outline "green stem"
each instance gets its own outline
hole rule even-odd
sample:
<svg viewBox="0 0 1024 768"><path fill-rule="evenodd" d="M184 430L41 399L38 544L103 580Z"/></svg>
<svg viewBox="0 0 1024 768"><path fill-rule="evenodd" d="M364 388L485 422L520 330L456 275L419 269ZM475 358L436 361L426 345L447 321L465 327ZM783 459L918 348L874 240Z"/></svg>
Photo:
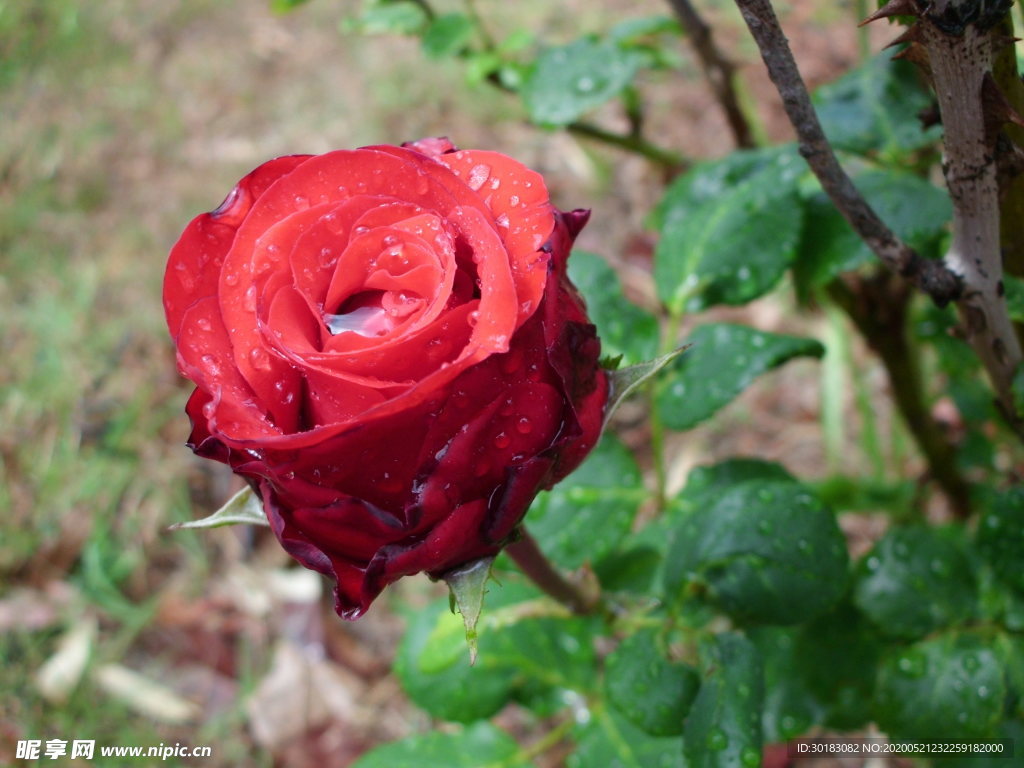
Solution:
<svg viewBox="0 0 1024 768"><path fill-rule="evenodd" d="M564 577L551 563L540 549L535 540L525 529L521 528L521 538L506 547L505 551L526 575L545 593L570 608L574 613L582 615L594 613L601 603L600 594L589 595L582 589Z"/></svg>
<svg viewBox="0 0 1024 768"><path fill-rule="evenodd" d="M572 729L575 723L573 719L569 718L553 728L539 740L529 746L522 748L515 758L514 764L518 765L532 760L552 748L564 739Z"/></svg>
<svg viewBox="0 0 1024 768"><path fill-rule="evenodd" d="M630 134L620 134L612 132L586 122L577 121L566 126L567 130L576 135L588 138L638 154L662 166L668 171L675 173L680 173L688 167L688 160L682 155L655 145L642 137Z"/></svg>

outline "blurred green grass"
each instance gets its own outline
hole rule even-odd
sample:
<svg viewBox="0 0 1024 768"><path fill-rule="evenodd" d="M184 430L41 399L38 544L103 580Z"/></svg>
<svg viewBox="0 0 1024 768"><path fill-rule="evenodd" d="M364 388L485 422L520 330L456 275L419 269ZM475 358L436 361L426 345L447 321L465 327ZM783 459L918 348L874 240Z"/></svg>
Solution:
<svg viewBox="0 0 1024 768"><path fill-rule="evenodd" d="M209 722L180 724L144 714L97 684L91 673L107 662L123 664L155 680L174 680L175 668L195 652L160 616L169 595L200 602L234 562L250 557L261 541L237 532L167 533L167 525L214 510L232 488L229 472L193 458L183 445L189 427L182 409L190 387L177 376L159 298L166 251L190 217L215 206L240 176L270 156L454 133L463 145L490 145L518 113L515 103L485 89L467 93L455 62L424 66L415 42L397 39L367 40L340 36L337 23L353 3L319 2L288 16L272 15L268 2L0 0L0 357L0 693L0 762L13 757L17 739L90 738L101 744L147 745L161 743L214 744L214 756L202 765L269 765L272 757L255 745L246 727L245 695L265 671L278 626L252 639L227 633L234 699ZM37 678L68 632L93 621L99 627L86 664L60 696L43 696ZM521 143L535 135L513 124ZM530 3L534 17L543 17L542 4Z"/></svg>

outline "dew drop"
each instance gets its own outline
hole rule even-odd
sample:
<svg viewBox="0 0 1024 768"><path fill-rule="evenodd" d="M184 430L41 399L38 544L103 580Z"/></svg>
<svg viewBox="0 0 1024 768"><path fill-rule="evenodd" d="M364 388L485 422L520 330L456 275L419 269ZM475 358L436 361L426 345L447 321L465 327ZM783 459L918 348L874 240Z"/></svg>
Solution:
<svg viewBox="0 0 1024 768"><path fill-rule="evenodd" d="M254 312L256 309L256 285L250 285L248 289L247 289L243 298L243 309L247 312Z"/></svg>
<svg viewBox="0 0 1024 768"><path fill-rule="evenodd" d="M208 332L212 329L212 325L209 319L204 317L201 317L197 319L196 323L201 331Z"/></svg>
<svg viewBox="0 0 1024 768"><path fill-rule="evenodd" d="M516 422L516 430L521 434L529 434L533 429L533 425L529 417L523 416Z"/></svg>
<svg viewBox="0 0 1024 768"><path fill-rule="evenodd" d="M473 310L467 317L467 322L471 327L475 327L479 320L479 311Z"/></svg>
<svg viewBox="0 0 1024 768"><path fill-rule="evenodd" d="M381 242L384 247L394 246L399 242L399 238L395 234L384 235Z"/></svg>
<svg viewBox="0 0 1024 768"><path fill-rule="evenodd" d="M501 449L507 448L511 444L511 439L506 433L502 432L495 436L494 441L493 441L496 448Z"/></svg>
<svg viewBox="0 0 1024 768"><path fill-rule="evenodd" d="M505 212L496 217L495 222L498 226L503 228L508 229L510 224L508 215Z"/></svg>
<svg viewBox="0 0 1024 768"><path fill-rule="evenodd" d="M511 195L509 199L509 205L513 207L518 207L520 204L520 199L518 195Z"/></svg>
<svg viewBox="0 0 1024 768"><path fill-rule="evenodd" d="M220 373L220 367L215 357L211 354L205 354L201 356L201 361L211 375L215 376Z"/></svg>
<svg viewBox="0 0 1024 768"><path fill-rule="evenodd" d="M484 164L480 164L475 166L471 169L467 180L467 184L472 190L476 191L480 189L488 178L491 170L490 166Z"/></svg>
<svg viewBox="0 0 1024 768"><path fill-rule="evenodd" d="M584 76L578 79L575 84L576 90L581 93L588 93L594 90L596 84L593 78Z"/></svg>
<svg viewBox="0 0 1024 768"><path fill-rule="evenodd" d="M328 247L323 247L320 252L319 257L319 264L322 269L328 269L333 266L337 261L337 257L332 249Z"/></svg>
<svg viewBox="0 0 1024 768"><path fill-rule="evenodd" d="M254 347L250 352L250 360L254 368L261 370L269 370L271 365L268 353L261 347Z"/></svg>
<svg viewBox="0 0 1024 768"><path fill-rule="evenodd" d="M708 734L706 741L707 748L714 751L720 751L726 748L728 744L728 738L722 729L714 728Z"/></svg>
<svg viewBox="0 0 1024 768"><path fill-rule="evenodd" d="M235 273L227 273L224 278L225 283L229 286L234 286L238 284L239 280L239 276Z"/></svg>

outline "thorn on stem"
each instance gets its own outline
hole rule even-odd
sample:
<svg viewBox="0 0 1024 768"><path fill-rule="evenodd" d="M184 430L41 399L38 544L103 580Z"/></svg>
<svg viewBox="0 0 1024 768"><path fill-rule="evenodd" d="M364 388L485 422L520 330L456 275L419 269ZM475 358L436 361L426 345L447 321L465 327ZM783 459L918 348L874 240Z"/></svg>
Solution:
<svg viewBox="0 0 1024 768"><path fill-rule="evenodd" d="M921 12L915 0L891 0L862 21L858 26L864 26L874 21L895 16L917 16Z"/></svg>

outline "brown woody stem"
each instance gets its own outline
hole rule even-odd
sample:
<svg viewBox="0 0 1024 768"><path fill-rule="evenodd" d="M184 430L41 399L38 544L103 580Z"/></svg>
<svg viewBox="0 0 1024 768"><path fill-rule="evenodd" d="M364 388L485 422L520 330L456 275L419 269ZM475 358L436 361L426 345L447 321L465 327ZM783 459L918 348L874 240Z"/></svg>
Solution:
<svg viewBox="0 0 1024 768"><path fill-rule="evenodd" d="M724 112L735 142L738 147L749 148L756 146L752 131L737 94L735 84L735 67L719 50L712 35L711 29L698 12L690 0L667 0L687 34L700 61L706 80Z"/></svg>
<svg viewBox="0 0 1024 768"><path fill-rule="evenodd" d="M600 604L600 595L590 595L567 579L554 567L540 549L535 540L523 527L520 539L506 547L505 551L526 575L544 592L569 608L576 614L589 614L594 612Z"/></svg>

